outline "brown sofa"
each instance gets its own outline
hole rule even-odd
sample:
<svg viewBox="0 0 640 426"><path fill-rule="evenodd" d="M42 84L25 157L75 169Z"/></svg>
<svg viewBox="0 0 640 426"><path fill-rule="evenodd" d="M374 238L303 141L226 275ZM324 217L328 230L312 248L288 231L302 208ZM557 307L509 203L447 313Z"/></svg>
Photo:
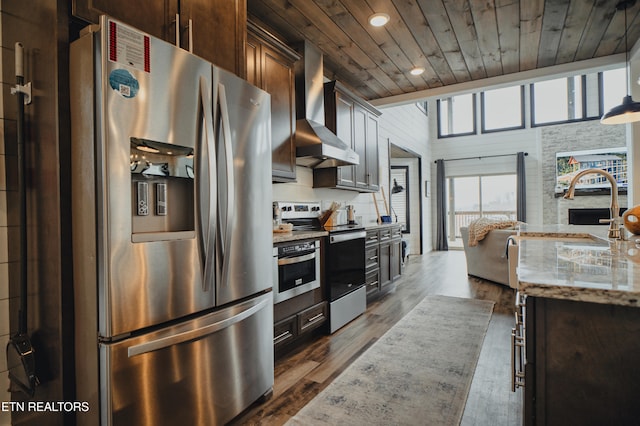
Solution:
<svg viewBox="0 0 640 426"><path fill-rule="evenodd" d="M460 229L463 241L468 275L474 276L496 282L505 285L509 285L509 268L506 250L507 238L517 232L515 229L495 229L490 231L483 239L479 241L477 246L470 247L468 243L469 232L467 227L461 227Z"/></svg>

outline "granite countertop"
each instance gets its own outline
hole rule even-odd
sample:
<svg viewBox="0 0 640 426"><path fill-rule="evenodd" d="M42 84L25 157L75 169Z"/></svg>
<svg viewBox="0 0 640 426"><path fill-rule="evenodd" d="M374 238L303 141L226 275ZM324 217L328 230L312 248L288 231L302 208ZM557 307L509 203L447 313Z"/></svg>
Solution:
<svg viewBox="0 0 640 426"><path fill-rule="evenodd" d="M640 307L640 244L634 241L640 237L634 236L627 241L610 240L606 238L607 226L586 226L564 225L540 226L521 225L518 234L519 255L518 268L519 292L529 296L551 298L598 303Z"/></svg>
<svg viewBox="0 0 640 426"><path fill-rule="evenodd" d="M273 244L285 242L300 240L323 237L328 235L328 231L290 231L292 232L280 233L273 233Z"/></svg>

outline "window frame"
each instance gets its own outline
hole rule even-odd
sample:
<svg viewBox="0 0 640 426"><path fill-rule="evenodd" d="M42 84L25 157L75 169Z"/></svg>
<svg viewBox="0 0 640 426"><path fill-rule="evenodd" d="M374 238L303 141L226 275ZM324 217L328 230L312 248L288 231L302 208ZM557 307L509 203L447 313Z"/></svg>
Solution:
<svg viewBox="0 0 640 426"><path fill-rule="evenodd" d="M582 118L562 120L542 123L535 123L535 91L534 87L536 83L529 83L530 91L530 124L531 128L562 124L584 122L588 121L599 120L602 114L602 104L600 106L600 114L597 116L587 117L587 82L586 73L577 75L562 77L550 80L556 80L562 78L576 77L580 75L581 83L581 97L582 101L581 106ZM601 72L599 72L598 80L599 78L598 96L601 104L602 102Z"/></svg>
<svg viewBox="0 0 640 426"><path fill-rule="evenodd" d="M472 112L473 130L469 132L459 133L453 133L445 135L442 135L441 120L441 100L439 97L436 101L437 117L437 129L438 139L443 139L462 136L477 135L477 111L476 93L467 93L472 96L472 106L473 104ZM459 96L467 95L466 93L461 95L454 95L442 99L447 99Z"/></svg>
<svg viewBox="0 0 640 426"><path fill-rule="evenodd" d="M521 124L517 126L513 126L494 129L486 129L485 124L485 92L496 89L492 89L480 92L481 129L481 133L484 134L513 130L524 129L526 125L525 112L525 86L520 84L520 102L521 120ZM515 86L508 86L504 88L515 87Z"/></svg>
<svg viewBox="0 0 640 426"><path fill-rule="evenodd" d="M598 72L598 87L599 103L600 117L605 114L604 99L604 72L608 70L606 70ZM625 67L620 69L623 69L625 73L625 78L629 78L627 75L628 71L626 70L627 64L625 64ZM625 92L622 96L628 96L628 88L625 88ZM625 87L627 86L628 82L625 82ZM620 101L624 100L621 97Z"/></svg>

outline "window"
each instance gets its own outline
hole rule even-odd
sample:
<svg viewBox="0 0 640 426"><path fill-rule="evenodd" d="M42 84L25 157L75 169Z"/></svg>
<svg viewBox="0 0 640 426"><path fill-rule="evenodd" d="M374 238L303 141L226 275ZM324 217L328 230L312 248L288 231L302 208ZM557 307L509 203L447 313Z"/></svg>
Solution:
<svg viewBox="0 0 640 426"><path fill-rule="evenodd" d="M470 222L483 216L491 218L512 220L516 220L516 174L506 174L504 175L485 175L458 177L451 177L447 179L447 223L449 239L454 246L461 241L460 227L468 226Z"/></svg>
<svg viewBox="0 0 640 426"><path fill-rule="evenodd" d="M524 90L524 86L514 86L504 88L486 91L481 93L482 121L482 132L524 128L524 103L523 98Z"/></svg>
<svg viewBox="0 0 640 426"><path fill-rule="evenodd" d="M474 134L476 133L475 118L475 94L467 94L437 100L438 116L438 137L456 136Z"/></svg>
<svg viewBox="0 0 640 426"><path fill-rule="evenodd" d="M608 112L612 108L620 104L627 93L626 88L626 68L620 68L613 70L605 71L601 73L602 79L602 104L603 108L602 113Z"/></svg>
<svg viewBox="0 0 640 426"><path fill-rule="evenodd" d="M554 123L578 120L585 118L585 104L583 99L584 91L584 80L583 76L574 76L535 83L531 85L532 98L532 125L536 125Z"/></svg>

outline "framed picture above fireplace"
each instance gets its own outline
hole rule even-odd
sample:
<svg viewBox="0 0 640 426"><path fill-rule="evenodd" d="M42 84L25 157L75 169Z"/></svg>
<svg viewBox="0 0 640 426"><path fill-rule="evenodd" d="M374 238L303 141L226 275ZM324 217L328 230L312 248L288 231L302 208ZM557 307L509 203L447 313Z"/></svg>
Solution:
<svg viewBox="0 0 640 426"><path fill-rule="evenodd" d="M565 192L574 176L582 170L591 168L602 169L610 173L615 179L618 186L619 193L626 193L628 185L627 147L608 148L578 151L560 152L556 153L556 183L555 190L556 196L560 196ZM576 186L576 195L594 195L609 194L611 186L609 181L602 175L593 173L583 176Z"/></svg>

